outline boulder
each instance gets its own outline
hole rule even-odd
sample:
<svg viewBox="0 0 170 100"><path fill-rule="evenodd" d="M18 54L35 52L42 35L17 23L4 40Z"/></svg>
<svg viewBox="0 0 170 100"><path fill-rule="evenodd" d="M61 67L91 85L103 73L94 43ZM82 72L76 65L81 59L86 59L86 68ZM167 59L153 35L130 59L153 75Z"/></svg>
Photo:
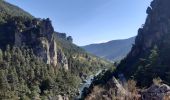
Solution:
<svg viewBox="0 0 170 100"><path fill-rule="evenodd" d="M57 95L56 100L69 100L69 98L67 96Z"/></svg>
<svg viewBox="0 0 170 100"><path fill-rule="evenodd" d="M169 86L165 84L157 85L155 84L153 85L147 89L141 92L142 98L142 100L164 100L164 98L168 96L169 98L170 94L170 86Z"/></svg>

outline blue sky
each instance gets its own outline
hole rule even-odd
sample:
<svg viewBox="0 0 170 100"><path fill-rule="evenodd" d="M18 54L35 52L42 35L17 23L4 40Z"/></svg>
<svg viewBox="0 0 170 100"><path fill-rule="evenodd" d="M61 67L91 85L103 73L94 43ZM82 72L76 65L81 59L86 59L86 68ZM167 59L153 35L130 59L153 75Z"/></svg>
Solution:
<svg viewBox="0 0 170 100"><path fill-rule="evenodd" d="M122 39L131 37L137 35L137 31L140 26L145 22L146 16L146 9L150 4L151 0L5 0L20 7L32 14L33 16L41 18L50 18L56 31L60 32L64 32L73 37L74 41L74 43L81 46L93 43L98 43L116 39Z"/></svg>

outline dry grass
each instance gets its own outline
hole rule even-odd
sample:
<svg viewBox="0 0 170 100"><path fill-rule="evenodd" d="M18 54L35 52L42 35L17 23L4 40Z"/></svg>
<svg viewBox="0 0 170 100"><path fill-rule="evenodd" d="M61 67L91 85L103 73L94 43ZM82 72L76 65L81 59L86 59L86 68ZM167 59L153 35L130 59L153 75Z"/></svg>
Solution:
<svg viewBox="0 0 170 100"><path fill-rule="evenodd" d="M162 81L158 76L158 78L154 78L153 80L153 84L158 85L159 85L163 82Z"/></svg>
<svg viewBox="0 0 170 100"><path fill-rule="evenodd" d="M126 88L128 91L128 93L126 94L124 94L119 91L118 90L115 86L114 88L115 85L114 84L110 84L113 82L109 82L105 85L107 86L101 87L103 86L95 86L92 91L92 93L84 100L141 100L140 95L139 96L138 91L136 86L136 82L133 80L129 80L127 83Z"/></svg>
<svg viewBox="0 0 170 100"><path fill-rule="evenodd" d="M163 98L163 100L170 100L170 93L167 93Z"/></svg>

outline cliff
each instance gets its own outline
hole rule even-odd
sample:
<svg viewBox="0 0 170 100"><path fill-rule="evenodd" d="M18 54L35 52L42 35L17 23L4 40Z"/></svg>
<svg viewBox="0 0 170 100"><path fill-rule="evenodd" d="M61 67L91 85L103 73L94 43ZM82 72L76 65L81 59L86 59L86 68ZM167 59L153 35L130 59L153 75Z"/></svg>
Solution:
<svg viewBox="0 0 170 100"><path fill-rule="evenodd" d="M68 62L66 58L64 57L65 55L60 51L62 50L57 50L56 40L55 39L54 34L54 30L52 26L51 21L48 19L35 19L29 20L31 19L25 19L21 17L12 17L5 22L7 23L1 24L0 28L1 36L0 43L1 41L0 47L4 49L5 51L6 45L7 45L9 44L12 48L12 46L21 47L25 47L30 48L34 51L35 55L43 59L43 61L49 64L56 66L59 61L64 67L64 68L68 70Z"/></svg>
<svg viewBox="0 0 170 100"><path fill-rule="evenodd" d="M151 84L153 78L159 77L165 81L170 82L169 77L168 79L169 74L168 73L170 72L169 68L170 63L169 62L170 57L169 53L170 49L170 28L169 30L170 24L170 15L169 10L170 6L170 1L168 0L155 0L153 1L152 1L150 6L148 7L146 12L148 15L146 19L146 21L143 27L139 28L137 37L136 38L135 43L132 48L132 49L125 59L121 61L120 65L118 67L117 71L119 72L123 72L127 78L133 78L137 80L139 85L147 85Z"/></svg>

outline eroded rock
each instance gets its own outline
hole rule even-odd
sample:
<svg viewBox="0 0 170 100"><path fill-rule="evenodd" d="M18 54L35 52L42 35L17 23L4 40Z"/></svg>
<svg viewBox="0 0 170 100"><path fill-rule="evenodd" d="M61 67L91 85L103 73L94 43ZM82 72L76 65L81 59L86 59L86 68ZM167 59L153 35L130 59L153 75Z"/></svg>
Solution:
<svg viewBox="0 0 170 100"><path fill-rule="evenodd" d="M5 46L9 44L11 46L24 47L32 49L35 55L39 57L47 64L54 65L52 66L58 67L58 63L61 63L62 67L67 70L68 70L68 63L67 58L63 52L62 51L58 51L58 49L55 38L54 33L55 33L50 20L48 18L46 19L29 19L27 20L23 18L17 17L15 17L8 20L7 23L2 24L0 28L0 32L2 33L3 37L4 38L0 39L1 44L0 46L4 51L6 47ZM72 41L72 39L70 36L69 40ZM58 54L60 58L58 60ZM7 26L9 27L6 27Z"/></svg>
<svg viewBox="0 0 170 100"><path fill-rule="evenodd" d="M55 100L68 100L70 99L66 96L58 95Z"/></svg>
<svg viewBox="0 0 170 100"><path fill-rule="evenodd" d="M147 89L145 90L141 93L142 97L142 100L169 100L170 99L169 96L170 98L170 87L169 86L165 84L160 84L162 85L153 85ZM165 99L165 98L169 98L169 99Z"/></svg>
<svg viewBox="0 0 170 100"><path fill-rule="evenodd" d="M57 53L58 55L58 63L60 63L62 67L66 70L70 69L68 67L68 62L67 58L64 54L60 48Z"/></svg>

